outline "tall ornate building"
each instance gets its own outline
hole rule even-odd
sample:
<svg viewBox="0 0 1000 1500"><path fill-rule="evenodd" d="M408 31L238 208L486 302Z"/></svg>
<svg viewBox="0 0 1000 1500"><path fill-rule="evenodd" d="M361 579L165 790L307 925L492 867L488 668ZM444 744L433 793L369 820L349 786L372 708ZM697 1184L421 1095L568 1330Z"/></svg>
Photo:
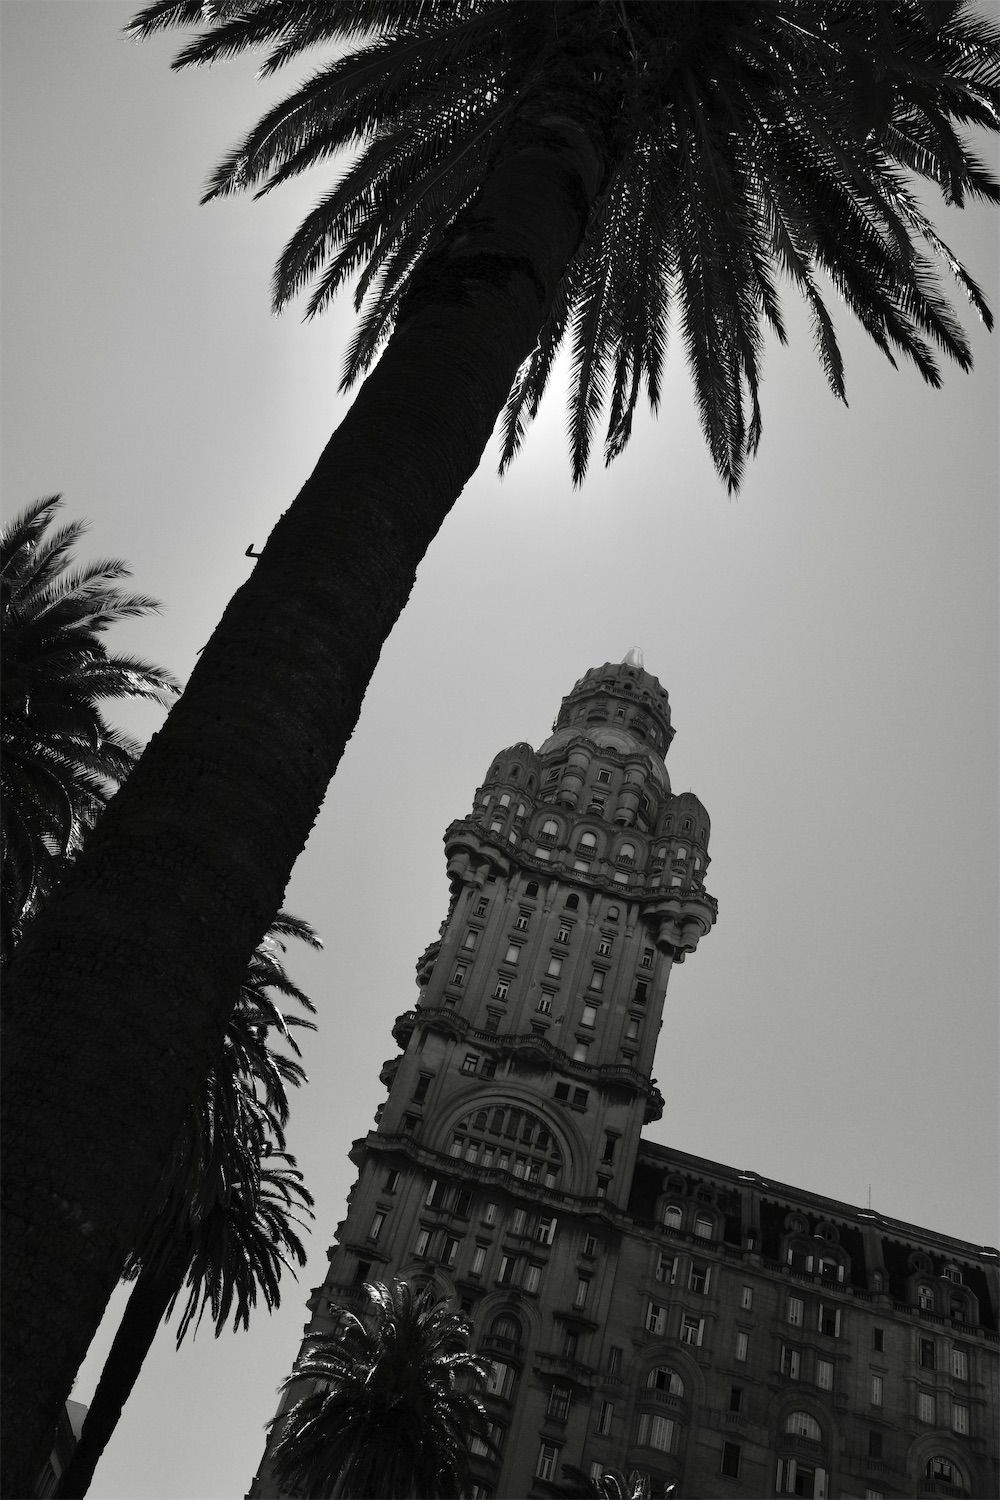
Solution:
<svg viewBox="0 0 1000 1500"><path fill-rule="evenodd" d="M636 653L586 673L563 701L553 733L537 751L520 742L496 756L468 814L444 836L452 899L438 938L417 961L418 999L392 1029L401 1052L381 1072L389 1093L372 1130L350 1153L358 1171L324 1284L312 1294L307 1334L330 1326L338 1308L360 1301L366 1279L432 1279L466 1309L491 1370L486 1397L496 1452L474 1442L472 1499L534 1495L568 1463L590 1469L639 1467L688 1500L700 1497L998 1495L998 1254L642 1140L641 1129L663 1111L652 1068L669 975L713 928L717 905L705 889L710 819L693 794L672 795L664 760L673 735L667 694ZM265 1456L249 1496L277 1496Z"/></svg>

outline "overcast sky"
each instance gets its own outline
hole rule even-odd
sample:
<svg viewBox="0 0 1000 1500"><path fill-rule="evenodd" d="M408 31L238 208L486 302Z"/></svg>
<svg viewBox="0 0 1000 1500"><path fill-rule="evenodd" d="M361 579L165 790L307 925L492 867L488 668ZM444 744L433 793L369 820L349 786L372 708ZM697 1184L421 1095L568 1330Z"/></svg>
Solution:
<svg viewBox="0 0 1000 1500"><path fill-rule="evenodd" d="M828 396L803 317L790 299L791 348L770 353L764 389L765 439L738 501L726 497L699 434L682 359L670 366L660 420L641 419L626 457L572 491L560 397L549 399L522 457L502 484L488 455L421 567L413 597L384 651L355 734L286 899L325 939L324 955L292 954L290 968L319 1006L320 1031L307 1050L311 1085L295 1101L291 1139L318 1203L310 1263L276 1316L215 1342L206 1329L178 1355L163 1332L91 1490L94 1500L242 1496L255 1470L278 1384L289 1369L352 1177L348 1146L371 1127L393 1018L415 1000L414 964L446 913L442 831L466 811L495 751L520 739L541 743L564 695L583 672L638 645L670 694L676 737L667 762L675 790L696 790L713 819L709 888L720 900L718 927L672 979L655 1071L668 1104L653 1139L858 1205L972 1241L997 1244L997 344L963 312L978 352L972 376L951 369L936 393L868 348L842 315L850 410ZM132 7L106 1L8 0L3 4L4 278L3 486L7 515L40 494L63 491L69 515L90 519L85 556L121 555L165 611L117 636L184 677L279 513L291 501L345 407L336 385L352 317L347 302L313 325L268 312L268 280L276 253L322 185L314 179L264 201L197 206L208 168L293 77L262 89L246 64L173 76L167 66L180 37L136 47L119 36ZM984 208L943 212L944 233L998 300L997 216ZM110 1333L85 1366L75 1395L88 1401Z"/></svg>

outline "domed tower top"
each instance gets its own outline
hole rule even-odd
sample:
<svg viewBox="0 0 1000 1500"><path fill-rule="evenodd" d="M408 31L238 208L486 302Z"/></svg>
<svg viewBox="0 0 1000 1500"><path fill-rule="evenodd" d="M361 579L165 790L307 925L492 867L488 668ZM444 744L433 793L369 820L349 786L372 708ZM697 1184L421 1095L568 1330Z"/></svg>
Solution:
<svg viewBox="0 0 1000 1500"><path fill-rule="evenodd" d="M591 726L603 724L618 731L623 731L662 758L666 753L673 737L668 695L656 677L645 670L641 650L633 647L620 663L606 663L600 667L589 669L564 699L553 728L554 734L571 727L589 732ZM552 746L550 741L541 748L543 752Z"/></svg>

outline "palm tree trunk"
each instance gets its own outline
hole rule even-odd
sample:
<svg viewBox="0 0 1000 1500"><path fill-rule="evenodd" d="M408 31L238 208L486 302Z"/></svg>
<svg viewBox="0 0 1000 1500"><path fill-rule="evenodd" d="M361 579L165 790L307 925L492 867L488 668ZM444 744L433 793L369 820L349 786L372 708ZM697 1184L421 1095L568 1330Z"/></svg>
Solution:
<svg viewBox="0 0 1000 1500"><path fill-rule="evenodd" d="M4 1446L8 1494L25 1494L121 1268L122 1257L217 1047L250 955L274 915L356 720L381 649L413 586L417 565L481 457L519 365L531 350L560 276L580 240L603 170L603 158L584 127L552 114L542 146L525 137L502 160L415 283L387 349L293 505L279 520L248 582L235 594L176 707L99 824L65 889L24 938L11 965L6 988L5 1087Z"/></svg>
<svg viewBox="0 0 1000 1500"><path fill-rule="evenodd" d="M143 1270L136 1281L104 1366L77 1445L55 1491L55 1500L80 1500L88 1491L97 1465L119 1422L124 1405L130 1395L171 1301L184 1277L185 1263L183 1257L168 1262L165 1268L157 1272Z"/></svg>

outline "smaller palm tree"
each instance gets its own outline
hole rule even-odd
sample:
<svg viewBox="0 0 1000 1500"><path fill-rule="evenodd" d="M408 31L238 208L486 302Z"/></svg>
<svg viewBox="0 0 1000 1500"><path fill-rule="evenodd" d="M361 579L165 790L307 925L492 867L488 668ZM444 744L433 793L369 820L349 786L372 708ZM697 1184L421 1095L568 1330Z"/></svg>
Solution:
<svg viewBox="0 0 1000 1500"><path fill-rule="evenodd" d="M311 1500L323 1497L424 1497L428 1500L457 1500L464 1481L471 1433L486 1433L485 1410L472 1389L486 1377L486 1362L469 1352L470 1325L430 1288L415 1289L399 1279L387 1286L371 1282L365 1289L371 1305L366 1318L344 1311L334 1332L314 1335L312 1345L298 1361L284 1387L314 1381L313 1389L273 1422L282 1426L271 1455L272 1472L282 1489Z"/></svg>
<svg viewBox="0 0 1000 1500"><path fill-rule="evenodd" d="M70 572L71 554L86 527L79 521L51 529L63 501L52 495L31 504L0 533L0 610L4 649L4 671L0 699L2 715L2 954L7 957L22 931L114 791L131 770L141 749L129 736L107 724L98 705L107 698L140 697L165 705L180 687L168 672L136 657L110 653L100 637L115 622L159 609L155 599L122 591L117 584L131 573L123 561L104 558Z"/></svg>
<svg viewBox="0 0 1000 1500"><path fill-rule="evenodd" d="M232 1316L233 1329L246 1328L259 1297L270 1310L279 1305L281 1268L305 1264L305 1251L297 1232L313 1204L293 1157L284 1148L284 1130L289 1114L288 1088L306 1080L292 1028L313 1025L302 1016L286 1014L278 1002L296 1001L309 1013L316 1008L288 976L283 961L286 940L293 936L316 948L321 945L309 924L281 911L253 955L218 1058L197 1106L190 1111L147 1217L142 1236L128 1257L124 1274L135 1283L107 1359L79 1441L56 1489L57 1500L79 1500L87 1493L97 1465L116 1427L161 1323L183 1302L176 1335L177 1347L208 1311L218 1337ZM293 1055L274 1049L277 1037L289 1047Z"/></svg>
<svg viewBox="0 0 1000 1500"><path fill-rule="evenodd" d="M578 1467L564 1463L561 1469L562 1482L541 1482L543 1488L556 1500L660 1500L674 1500L676 1486L671 1484L658 1491L653 1488L648 1475L637 1469L630 1470L627 1475L622 1470L606 1469L599 1476L593 1477Z"/></svg>

